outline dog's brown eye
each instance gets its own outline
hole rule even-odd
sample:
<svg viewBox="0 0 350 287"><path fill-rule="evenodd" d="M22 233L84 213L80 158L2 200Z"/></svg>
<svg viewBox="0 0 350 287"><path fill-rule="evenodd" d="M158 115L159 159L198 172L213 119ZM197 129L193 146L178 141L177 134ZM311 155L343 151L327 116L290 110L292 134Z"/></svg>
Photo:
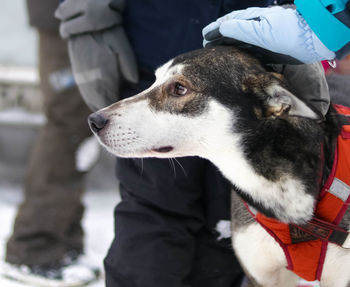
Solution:
<svg viewBox="0 0 350 287"><path fill-rule="evenodd" d="M180 96L182 96L186 94L188 90L188 89L179 83L175 83L174 88L174 94Z"/></svg>

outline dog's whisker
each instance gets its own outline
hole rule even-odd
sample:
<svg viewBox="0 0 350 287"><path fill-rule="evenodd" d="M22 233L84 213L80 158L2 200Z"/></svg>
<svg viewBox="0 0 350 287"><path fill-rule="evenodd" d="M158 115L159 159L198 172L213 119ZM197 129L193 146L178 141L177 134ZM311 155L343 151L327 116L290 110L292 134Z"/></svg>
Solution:
<svg viewBox="0 0 350 287"><path fill-rule="evenodd" d="M173 158L170 158L168 159L174 173L174 174L175 179L177 174L176 173L176 169L175 165L173 161Z"/></svg>
<svg viewBox="0 0 350 287"><path fill-rule="evenodd" d="M185 176L187 177L188 175L185 170L181 163L175 158L172 159L174 159L177 164L178 162L178 164L182 170Z"/></svg>

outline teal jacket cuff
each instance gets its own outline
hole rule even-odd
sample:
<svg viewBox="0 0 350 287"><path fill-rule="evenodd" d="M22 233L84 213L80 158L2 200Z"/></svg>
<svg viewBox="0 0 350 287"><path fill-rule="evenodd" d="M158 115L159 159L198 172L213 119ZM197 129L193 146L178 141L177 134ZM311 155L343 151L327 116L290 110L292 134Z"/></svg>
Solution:
<svg viewBox="0 0 350 287"><path fill-rule="evenodd" d="M341 58L350 52L350 5L349 0L294 0L297 10L303 17L317 36L327 48L336 53L337 58Z"/></svg>

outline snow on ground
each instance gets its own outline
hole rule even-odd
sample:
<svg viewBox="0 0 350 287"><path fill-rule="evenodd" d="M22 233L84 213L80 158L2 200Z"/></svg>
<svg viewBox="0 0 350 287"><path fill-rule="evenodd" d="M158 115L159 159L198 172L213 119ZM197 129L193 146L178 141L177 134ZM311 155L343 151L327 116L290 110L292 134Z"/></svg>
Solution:
<svg viewBox="0 0 350 287"><path fill-rule="evenodd" d="M83 222L85 233L86 259L92 264L100 266L102 271L103 266L102 263L103 259L106 254L113 237L114 228L113 221L113 210L115 205L121 200L117 191L88 191L84 197L83 201L86 207L86 210ZM1 185L0 190L0 257L2 261L5 253L5 245L8 237L11 235L12 225L16 212L16 208L22 199L22 195L20 189ZM33 287L31 286L0 278L0 287ZM100 279L99 281L88 286L90 287L104 287L104 279Z"/></svg>

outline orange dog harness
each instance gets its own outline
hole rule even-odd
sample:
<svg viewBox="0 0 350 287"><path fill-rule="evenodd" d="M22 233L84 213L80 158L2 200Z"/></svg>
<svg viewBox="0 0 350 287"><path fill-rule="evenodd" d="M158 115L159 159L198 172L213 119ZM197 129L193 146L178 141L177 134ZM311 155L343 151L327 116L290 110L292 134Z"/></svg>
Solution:
<svg viewBox="0 0 350 287"><path fill-rule="evenodd" d="M337 139L337 144L334 161L331 173L321 191L315 210L315 216L306 224L301 226L293 224L289 224L283 223L275 219L267 217L251 208L246 204L247 209L261 226L277 241L284 251L288 264L287 268L302 278L308 281L320 280L328 244L330 242L342 246L350 232L339 227L339 225L350 203L350 108L334 105L338 113L344 116L346 123L342 125L342 129Z"/></svg>

